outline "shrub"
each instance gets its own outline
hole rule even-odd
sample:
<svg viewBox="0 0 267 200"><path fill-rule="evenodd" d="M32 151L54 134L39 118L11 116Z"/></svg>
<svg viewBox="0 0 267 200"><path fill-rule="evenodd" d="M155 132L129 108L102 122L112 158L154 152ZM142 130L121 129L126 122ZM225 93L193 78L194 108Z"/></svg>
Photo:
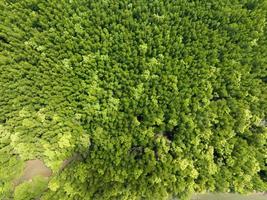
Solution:
<svg viewBox="0 0 267 200"><path fill-rule="evenodd" d="M160 199L172 197L187 198L192 192L213 191L245 193L255 191L266 191L267 157L266 134L266 92L267 62L266 1L260 0L229 1L225 0L216 1L206 0L151 1L67 0L58 1L16 0L2 0L0 4L0 95L0 127L6 134L0 136L1 146L7 146L6 156L17 156L23 161L36 158L42 159L55 173L49 185L49 189L43 193L42 199ZM60 168L62 161L78 153L82 159L78 159L70 164L61 172ZM10 179L4 179L5 185Z"/></svg>

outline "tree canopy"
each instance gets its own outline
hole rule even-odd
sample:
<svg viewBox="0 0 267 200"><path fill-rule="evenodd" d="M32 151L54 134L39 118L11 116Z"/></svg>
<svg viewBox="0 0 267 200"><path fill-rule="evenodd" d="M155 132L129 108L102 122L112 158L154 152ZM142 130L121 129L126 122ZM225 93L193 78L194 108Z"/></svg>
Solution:
<svg viewBox="0 0 267 200"><path fill-rule="evenodd" d="M175 197L186 199L194 192L231 192L244 193L267 190L267 117L267 28L266 24L267 4L266 0L179 0L175 1L151 0L71 0L49 1L27 0L0 0L0 195L1 199L21 199L28 188L38 188L30 196L38 195L42 199L82 200L87 199L102 200L121 199L165 199ZM54 172L48 183L40 181L40 188L27 183L20 184L15 191L12 182L22 172L24 161L37 158L43 160ZM75 154L79 155L79 159L74 160L62 170L61 163ZM48 189L43 190L45 183Z"/></svg>

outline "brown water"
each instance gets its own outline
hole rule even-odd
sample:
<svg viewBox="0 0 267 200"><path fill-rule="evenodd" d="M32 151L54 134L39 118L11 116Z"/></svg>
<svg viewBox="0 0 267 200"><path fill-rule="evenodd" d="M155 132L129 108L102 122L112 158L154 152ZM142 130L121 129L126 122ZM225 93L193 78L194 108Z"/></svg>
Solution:
<svg viewBox="0 0 267 200"><path fill-rule="evenodd" d="M22 176L15 180L14 181L14 186L16 186L25 181L30 181L33 177L37 176L41 176L47 178L49 178L52 174L52 170L46 166L44 162L42 160L38 159L33 159L35 160L29 160L25 162L25 168L24 168ZM61 165L59 172L60 172L68 165L74 160L79 159L79 155L78 154L74 154L73 156L68 159L64 160Z"/></svg>
<svg viewBox="0 0 267 200"><path fill-rule="evenodd" d="M46 166L43 161L39 160L40 159L37 159L33 160L29 160L25 162L25 167L22 176L14 181L14 185L16 186L25 181L30 181L33 177L38 176L49 177L53 174L52 173L51 169Z"/></svg>
<svg viewBox="0 0 267 200"><path fill-rule="evenodd" d="M263 193L256 193L248 195L231 194L225 193L216 193L214 194L197 194L192 196L191 200L267 200L267 195Z"/></svg>

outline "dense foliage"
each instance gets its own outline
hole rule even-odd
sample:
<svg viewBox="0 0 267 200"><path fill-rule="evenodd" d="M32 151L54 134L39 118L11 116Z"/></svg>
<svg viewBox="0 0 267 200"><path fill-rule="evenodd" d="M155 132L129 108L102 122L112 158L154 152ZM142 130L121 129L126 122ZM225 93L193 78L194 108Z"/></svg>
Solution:
<svg viewBox="0 0 267 200"><path fill-rule="evenodd" d="M66 0L52 1L24 0L0 0L0 195L1 199L21 199L30 188L31 193L28 198L41 195L41 199L92 199L96 200L113 199L164 199L172 196L184 199L192 192L215 191L242 193L267 190L267 133L266 129L267 95L267 29L266 24L267 4L266 0L180 0L174 1L152 0L124 1L106 0ZM45 182L40 181L41 187L27 183L17 186L14 193L12 182L22 171L24 161L37 158L43 160L54 172L48 184L48 190L43 190ZM64 170L60 170L61 163L74 155L79 155L79 159L74 159Z"/></svg>

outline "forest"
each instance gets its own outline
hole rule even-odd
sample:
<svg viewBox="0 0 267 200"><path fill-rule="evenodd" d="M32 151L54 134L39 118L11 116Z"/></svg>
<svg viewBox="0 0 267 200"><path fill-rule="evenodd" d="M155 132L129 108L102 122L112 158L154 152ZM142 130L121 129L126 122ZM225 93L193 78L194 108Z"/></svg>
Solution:
<svg viewBox="0 0 267 200"><path fill-rule="evenodd" d="M60 0L56 1L20 0L0 0L0 200L7 200L92 200L167 200L172 199L189 200L192 194L201 193L223 192L244 194L267 191L267 19L267 0L261 0L100 0ZM47 177L37 176L26 179L22 178L28 162L39 159L51 172Z"/></svg>

